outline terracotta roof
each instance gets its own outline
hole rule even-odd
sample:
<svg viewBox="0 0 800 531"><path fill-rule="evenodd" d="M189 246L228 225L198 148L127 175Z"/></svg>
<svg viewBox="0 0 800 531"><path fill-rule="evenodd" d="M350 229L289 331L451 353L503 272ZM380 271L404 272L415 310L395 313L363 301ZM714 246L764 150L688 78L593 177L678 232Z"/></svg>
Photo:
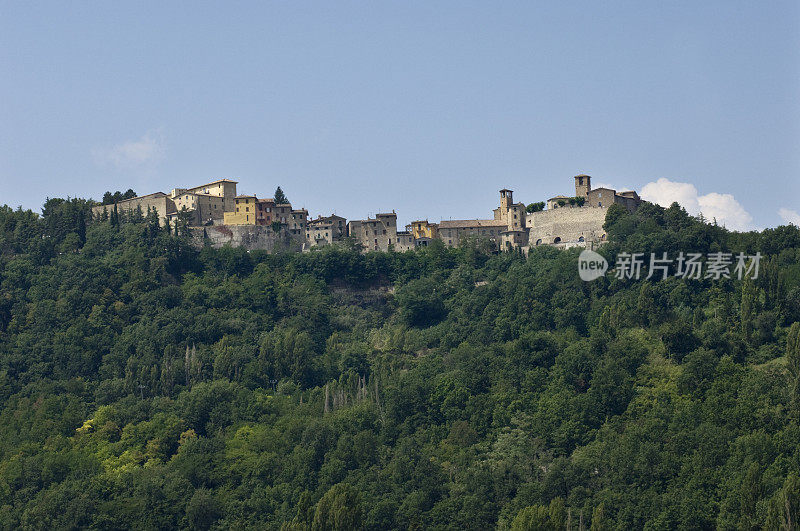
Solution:
<svg viewBox="0 0 800 531"><path fill-rule="evenodd" d="M469 228L492 227L507 227L507 222L500 220L485 220L476 219L472 220L444 220L440 222L439 227L440 229L459 228Z"/></svg>

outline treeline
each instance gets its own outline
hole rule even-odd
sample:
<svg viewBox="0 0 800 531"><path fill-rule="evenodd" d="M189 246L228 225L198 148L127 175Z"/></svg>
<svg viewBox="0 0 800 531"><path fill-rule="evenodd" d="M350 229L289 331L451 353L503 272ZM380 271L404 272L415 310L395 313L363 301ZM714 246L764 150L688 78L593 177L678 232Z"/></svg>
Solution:
<svg viewBox="0 0 800 531"><path fill-rule="evenodd" d="M474 529L789 528L800 520L800 230L791 226L740 235L695 219L678 207L644 206L634 214L612 207L606 223L610 241L600 250L612 263L619 252L760 252L764 256L757 280L619 280L610 275L588 284L577 276L577 251L539 247L529 254L488 252L480 240L450 250L439 243L408 253L362 253L338 246L303 254L249 252L236 248L199 249L145 219L91 222L90 203L77 199L50 199L40 214L2 207L0 215L0 528L45 528Z"/></svg>

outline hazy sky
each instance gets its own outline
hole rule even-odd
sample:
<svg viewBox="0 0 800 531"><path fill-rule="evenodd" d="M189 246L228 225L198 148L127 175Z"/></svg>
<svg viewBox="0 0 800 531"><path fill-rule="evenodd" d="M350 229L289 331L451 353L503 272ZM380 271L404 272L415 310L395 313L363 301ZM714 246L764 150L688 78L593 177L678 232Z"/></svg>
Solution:
<svg viewBox="0 0 800 531"><path fill-rule="evenodd" d="M489 217L504 186L515 190L515 199L528 203L574 192L573 174L591 173L594 183L639 190L647 198L662 202L678 199L691 211L704 210L734 228L766 227L800 219L800 2L677 2L295 2L0 2L0 202L38 210L47 196L101 197L104 191L131 188L141 194L228 178L239 180L239 192L269 197L280 184L294 205L307 207L313 216L335 212L352 220L395 208L401 220Z"/></svg>

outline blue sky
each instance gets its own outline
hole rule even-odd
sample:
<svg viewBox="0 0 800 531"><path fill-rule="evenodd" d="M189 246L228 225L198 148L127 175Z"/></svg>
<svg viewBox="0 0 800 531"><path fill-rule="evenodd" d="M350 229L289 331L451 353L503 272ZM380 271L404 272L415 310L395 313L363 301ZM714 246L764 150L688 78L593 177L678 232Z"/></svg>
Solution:
<svg viewBox="0 0 800 531"><path fill-rule="evenodd" d="M2 2L0 13L0 202L38 210L47 196L101 197L104 191L132 188L141 194L228 178L239 180L239 191L269 197L280 184L295 205L307 207L313 215L335 212L352 220L395 208L401 220L486 217L497 204L499 188L512 188L518 201L533 202L573 190L572 175L589 172L596 183L635 189L654 201L680 200L691 210L708 212L734 228L766 227L800 219L800 4L796 2L183 2Z"/></svg>

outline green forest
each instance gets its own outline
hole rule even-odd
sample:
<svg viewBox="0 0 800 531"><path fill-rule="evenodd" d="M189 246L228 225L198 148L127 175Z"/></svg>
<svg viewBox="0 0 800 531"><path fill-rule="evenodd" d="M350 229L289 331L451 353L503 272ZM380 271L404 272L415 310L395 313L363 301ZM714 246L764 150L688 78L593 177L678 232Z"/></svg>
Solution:
<svg viewBox="0 0 800 531"><path fill-rule="evenodd" d="M800 230L792 225L740 234L689 215L676 204L667 209L647 203L634 213L612 206L605 221L609 241L598 250L613 264L619 252L762 253L758 279L617 279L611 274L590 283L579 280L578 251L536 246L527 256L517 252L492 253L486 241L472 240L455 249L438 244L403 253L362 252L351 243L300 254L192 247L187 236L166 231L152 215L91 222L91 200L49 199L40 213L0 206L0 529L230 529L322 530L349 529L798 529L800 509Z"/></svg>

